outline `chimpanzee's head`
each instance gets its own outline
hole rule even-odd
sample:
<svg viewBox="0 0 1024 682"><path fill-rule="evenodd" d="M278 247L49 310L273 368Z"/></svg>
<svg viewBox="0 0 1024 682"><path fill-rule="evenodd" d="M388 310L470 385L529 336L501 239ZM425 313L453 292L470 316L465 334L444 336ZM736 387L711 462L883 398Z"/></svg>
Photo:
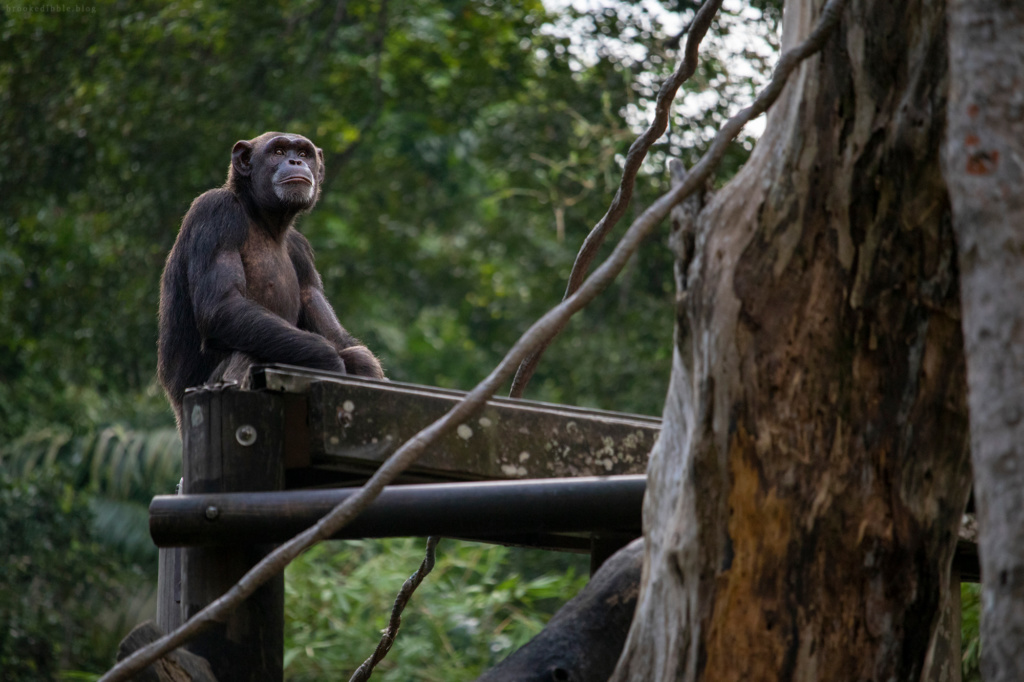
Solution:
<svg viewBox="0 0 1024 682"><path fill-rule="evenodd" d="M228 179L229 187L255 204L261 211L295 213L311 209L319 198L324 174L323 152L302 135L273 132L267 132L254 139L239 141L234 145Z"/></svg>

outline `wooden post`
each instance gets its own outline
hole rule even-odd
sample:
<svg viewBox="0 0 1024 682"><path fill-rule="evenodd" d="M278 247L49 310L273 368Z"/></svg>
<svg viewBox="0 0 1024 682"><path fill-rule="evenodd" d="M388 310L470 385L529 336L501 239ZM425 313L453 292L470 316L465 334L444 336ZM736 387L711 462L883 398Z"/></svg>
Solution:
<svg viewBox="0 0 1024 682"><path fill-rule="evenodd" d="M182 548L177 547L159 548L158 555L158 591L156 615L156 622L159 628L165 633L170 632L182 624L181 593L181 558Z"/></svg>
<svg viewBox="0 0 1024 682"><path fill-rule="evenodd" d="M181 594L181 577L182 551L180 547L159 547L158 555L157 600L156 611L156 624L165 633L169 633L181 625L182 621ZM181 494L181 481L175 487L175 495Z"/></svg>
<svg viewBox="0 0 1024 682"><path fill-rule="evenodd" d="M280 396L262 392L239 391L230 387L189 391L184 400L184 471L183 494L282 490L284 481L283 404ZM188 649L208 660L219 682L279 682L283 677L283 627L284 587L283 576L278 576L265 584L221 623L206 630L187 645ZM272 544L182 548L182 616L187 619L218 598L272 549ZM208 518L215 519L219 511L213 505L205 511Z"/></svg>

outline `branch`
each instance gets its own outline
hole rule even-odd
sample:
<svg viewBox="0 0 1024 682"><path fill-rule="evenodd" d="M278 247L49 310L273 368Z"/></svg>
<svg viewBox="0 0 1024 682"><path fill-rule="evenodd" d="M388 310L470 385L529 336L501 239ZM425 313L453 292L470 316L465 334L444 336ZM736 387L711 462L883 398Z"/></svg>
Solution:
<svg viewBox="0 0 1024 682"><path fill-rule="evenodd" d="M706 0L687 28L689 34L683 59L676 70L662 86L657 96L655 116L647 130L633 142L627 154L619 187L607 212L587 236L577 256L570 274L563 301L577 291L606 237L623 216L632 198L636 177L649 149L667 130L671 105L680 86L692 76L696 69L700 44L723 0ZM522 396L545 350L563 329L564 325L555 329L520 365L513 381L509 396L516 399Z"/></svg>
<svg viewBox="0 0 1024 682"><path fill-rule="evenodd" d="M684 36L689 32L694 20L685 24L675 36L665 41L665 47L669 49L678 49ZM683 9L686 4L685 9L697 9L700 5L692 0L688 2L684 1L680 3L679 11Z"/></svg>
<svg viewBox="0 0 1024 682"><path fill-rule="evenodd" d="M430 536L427 541L425 556L420 566L413 575L405 581L395 601L388 625L375 651L352 675L349 682L364 682L369 679L375 666L385 657L390 650L397 635L401 622L401 614L412 595L427 574L431 572L435 563L435 551L440 538L436 536Z"/></svg>
<svg viewBox="0 0 1024 682"><path fill-rule="evenodd" d="M846 0L829 0L815 29L803 43L782 55L771 81L751 105L730 118L714 138L708 150L682 183L660 197L634 221L604 263L571 295L536 321L520 338L492 372L447 413L412 437L384 462L362 488L323 517L316 524L275 549L242 577L238 583L179 628L121 661L101 678L99 682L123 682L163 655L183 644L205 627L221 619L254 592L262 583L283 570L293 559L313 545L334 535L375 499L385 487L414 462L430 444L471 417L513 373L521 360L555 330L565 325L570 317L589 303L612 282L642 242L675 205L702 187L720 162L729 144L748 121L764 112L779 96L789 76L802 60L820 50L838 20Z"/></svg>

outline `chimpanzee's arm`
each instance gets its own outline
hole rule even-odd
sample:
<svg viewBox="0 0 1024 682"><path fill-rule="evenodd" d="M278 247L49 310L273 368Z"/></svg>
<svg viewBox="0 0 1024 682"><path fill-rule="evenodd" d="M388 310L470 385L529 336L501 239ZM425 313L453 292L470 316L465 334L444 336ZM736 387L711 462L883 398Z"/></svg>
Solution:
<svg viewBox="0 0 1024 682"><path fill-rule="evenodd" d="M333 343L344 361L347 373L376 378L383 378L383 372L376 357L341 325L323 290L321 277L315 268L313 252L308 240L296 230L289 230L287 237L289 252L299 280L301 307L298 323L299 328L321 335Z"/></svg>
<svg viewBox="0 0 1024 682"><path fill-rule="evenodd" d="M288 250L298 278L300 290L301 308L298 323L299 328L319 334L332 342L339 351L360 343L342 327L333 309L324 295L322 281L315 267L312 249L305 237L295 230L289 230L287 235L288 243Z"/></svg>
<svg viewBox="0 0 1024 682"><path fill-rule="evenodd" d="M246 217L232 196L211 196L207 206L193 206L186 218L195 222L191 231L194 236L188 254L188 282L196 323L204 345L226 351L240 351L264 362L278 362L334 371L342 371L344 366L332 344L319 335L298 329L246 296L246 278L239 250L244 242L249 228Z"/></svg>

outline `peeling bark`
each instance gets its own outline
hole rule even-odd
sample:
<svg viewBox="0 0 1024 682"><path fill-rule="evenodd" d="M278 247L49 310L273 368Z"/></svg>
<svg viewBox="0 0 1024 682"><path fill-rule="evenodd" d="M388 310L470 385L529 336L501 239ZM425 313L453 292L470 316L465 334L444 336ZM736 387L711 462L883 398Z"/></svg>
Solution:
<svg viewBox="0 0 1024 682"><path fill-rule="evenodd" d="M692 229L677 223L673 244L680 262L674 361L661 436L652 453L645 504L645 561L636 616L613 680L918 680L939 615L969 484L965 384L956 263L949 204L938 161L945 116L947 64L944 6L933 1L854 0L822 53L806 62L770 113L766 131L747 166L700 212ZM819 0L787 1L783 41L790 46L805 36L825 4Z"/></svg>
<svg viewBox="0 0 1024 682"><path fill-rule="evenodd" d="M1024 504L1024 42L1024 8L1021 4L995 0L951 0L949 9L950 25L951 85L945 171L952 200L959 254L970 410L971 445L979 528L979 545L982 573L982 673L989 682L1024 680L1024 523L1020 520Z"/></svg>

